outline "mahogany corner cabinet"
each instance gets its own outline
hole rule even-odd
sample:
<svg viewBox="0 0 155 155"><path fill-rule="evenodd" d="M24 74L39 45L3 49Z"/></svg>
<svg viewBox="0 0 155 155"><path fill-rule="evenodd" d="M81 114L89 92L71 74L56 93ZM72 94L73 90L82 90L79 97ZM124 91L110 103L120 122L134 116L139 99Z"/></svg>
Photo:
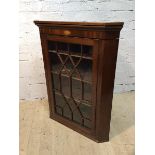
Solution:
<svg viewBox="0 0 155 155"><path fill-rule="evenodd" d="M51 118L76 131L97 142L104 142L109 141L109 137L111 114L113 93L115 73L119 39L120 31L123 26L123 22L110 22L106 23L92 22L73 22L51 21L33 21L39 27L42 49L44 64L48 96L50 112L50 118Z"/></svg>

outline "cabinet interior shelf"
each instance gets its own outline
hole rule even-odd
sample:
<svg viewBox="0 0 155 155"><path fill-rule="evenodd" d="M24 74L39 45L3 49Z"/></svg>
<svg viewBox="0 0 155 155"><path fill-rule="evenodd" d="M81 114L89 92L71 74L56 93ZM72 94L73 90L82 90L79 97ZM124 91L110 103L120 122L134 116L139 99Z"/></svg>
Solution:
<svg viewBox="0 0 155 155"><path fill-rule="evenodd" d="M86 83L92 85L92 82L86 80L82 80L73 76L72 75L71 79L77 80L77 81ZM51 73L59 76L60 75L65 77L70 78L70 76L66 74L55 72L57 71L52 71L51 69Z"/></svg>
<svg viewBox="0 0 155 155"><path fill-rule="evenodd" d="M77 99L73 98L74 100L80 104L87 105L85 106L91 107L92 105L92 103L90 101ZM54 93L58 95L62 95L63 94L59 93L59 90L55 89L53 89ZM64 96L65 98L70 99L70 97L65 95Z"/></svg>
<svg viewBox="0 0 155 155"><path fill-rule="evenodd" d="M58 51L58 52L54 50L50 50L48 51L56 54L57 54L69 56L80 58L91 60L92 60L92 57L84 55L77 54L76 52L71 52L69 53L65 51ZM75 53L76 53L76 54L75 55Z"/></svg>

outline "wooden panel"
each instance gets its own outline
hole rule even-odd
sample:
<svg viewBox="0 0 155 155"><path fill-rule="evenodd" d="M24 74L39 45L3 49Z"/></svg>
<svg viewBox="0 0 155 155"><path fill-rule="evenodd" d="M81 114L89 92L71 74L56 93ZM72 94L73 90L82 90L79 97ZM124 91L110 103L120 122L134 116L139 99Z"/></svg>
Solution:
<svg viewBox="0 0 155 155"><path fill-rule="evenodd" d="M90 39L84 38L81 40L81 38L76 37L72 38L74 37L64 37L60 36L62 37L50 35L48 33L47 38L47 40L56 41L67 43L84 44L82 45L94 45L94 41Z"/></svg>
<svg viewBox="0 0 155 155"><path fill-rule="evenodd" d="M71 28L65 27L67 28L59 28L59 29L56 27L52 28L44 27L40 27L40 32L42 33L54 35L66 36L77 37L87 38L98 39L113 39L118 37L119 31L117 29L104 31L98 30L90 30L90 31L86 29L79 29L79 30ZM67 32L69 33L66 33Z"/></svg>
<svg viewBox="0 0 155 155"><path fill-rule="evenodd" d="M79 28L84 27L89 29L90 28L122 28L122 27L124 23L122 22L72 22L56 21L34 21L35 24L39 26L55 26L66 27L66 26L70 27L74 27Z"/></svg>
<svg viewBox="0 0 155 155"><path fill-rule="evenodd" d="M118 39L114 40L110 40L100 41L99 60L98 76L97 95L96 115L96 135L98 138L98 139L102 141L103 139L108 142L109 138L110 125L111 115L112 104L113 92L114 84L115 72L117 55L118 43Z"/></svg>

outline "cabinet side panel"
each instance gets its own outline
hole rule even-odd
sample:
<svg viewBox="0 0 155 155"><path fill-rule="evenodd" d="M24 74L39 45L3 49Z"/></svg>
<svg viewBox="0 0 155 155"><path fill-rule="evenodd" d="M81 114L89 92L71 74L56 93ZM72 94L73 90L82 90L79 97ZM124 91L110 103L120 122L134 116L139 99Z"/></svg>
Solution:
<svg viewBox="0 0 155 155"><path fill-rule="evenodd" d="M98 77L97 97L96 122L96 136L98 140L102 142L104 141L108 141L109 139L110 124L111 118L112 101L113 95L114 82L115 74L116 62L117 58L118 44L119 39L115 39L111 40L104 40L100 41L100 45L99 58Z"/></svg>
<svg viewBox="0 0 155 155"><path fill-rule="evenodd" d="M50 68L49 64L48 51L47 43L46 34L44 34L40 33L40 37L41 41L42 50L44 65L45 72L46 82L48 97L49 106L50 110L50 117L53 113L54 115L54 105L52 104L54 104L53 100L52 91L51 85L52 87L51 80L50 69L48 68Z"/></svg>

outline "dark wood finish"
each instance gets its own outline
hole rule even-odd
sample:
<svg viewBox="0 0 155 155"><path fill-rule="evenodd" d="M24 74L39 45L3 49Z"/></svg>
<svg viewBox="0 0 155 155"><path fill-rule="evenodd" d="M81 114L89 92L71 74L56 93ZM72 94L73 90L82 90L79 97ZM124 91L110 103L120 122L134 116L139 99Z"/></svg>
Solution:
<svg viewBox="0 0 155 155"><path fill-rule="evenodd" d="M123 26L123 22L96 23L82 22L41 21L40 21L33 21L39 27L45 71L47 88L50 111L50 117L55 120L80 133L97 142L104 142L109 140L109 136L111 115L113 93L115 73L119 38L120 31ZM77 96L73 96L73 92L77 91L78 90L82 96L79 100ZM73 80L80 83L81 87L79 87L75 91L73 88L79 86L73 83ZM63 86L63 78L66 78L69 82L67 86ZM57 104L62 102L56 100L63 97L64 106ZM74 117L76 111L81 114L79 119L78 116ZM62 90L67 88L70 93L66 96L67 91ZM70 108L66 116L66 107ZM68 65L73 69L68 69L67 63L71 63ZM85 99L86 95L89 97L90 101ZM89 119L84 115L90 115ZM88 68L92 66L92 71ZM72 109L71 105L76 107ZM79 60L75 63L76 58ZM55 82L55 80L59 80L59 82ZM74 119L78 119L79 123ZM57 67L55 72L54 67ZM59 86L57 89L57 84ZM92 91L88 88L90 87ZM90 81L88 80L93 79Z"/></svg>

